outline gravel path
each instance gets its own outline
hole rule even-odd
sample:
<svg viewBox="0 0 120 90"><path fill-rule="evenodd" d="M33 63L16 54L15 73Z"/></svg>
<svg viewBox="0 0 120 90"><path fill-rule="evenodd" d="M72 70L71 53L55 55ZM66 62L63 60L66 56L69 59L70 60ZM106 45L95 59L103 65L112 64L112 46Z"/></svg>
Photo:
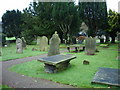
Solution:
<svg viewBox="0 0 120 90"><path fill-rule="evenodd" d="M18 74L19 73L12 72L8 70L8 68L14 65L30 61L37 59L40 57L45 57L48 55L46 54L42 54L44 55L35 56L24 58L12 60L8 61L0 62L1 65L2 63L2 67L0 67L1 70L2 68L2 75L0 72L0 78L1 76L0 81L2 81L0 84L7 85L14 88L74 88L74 87L67 85L57 83L47 80L38 78L34 78ZM62 53L68 51L66 50L62 51L60 52Z"/></svg>

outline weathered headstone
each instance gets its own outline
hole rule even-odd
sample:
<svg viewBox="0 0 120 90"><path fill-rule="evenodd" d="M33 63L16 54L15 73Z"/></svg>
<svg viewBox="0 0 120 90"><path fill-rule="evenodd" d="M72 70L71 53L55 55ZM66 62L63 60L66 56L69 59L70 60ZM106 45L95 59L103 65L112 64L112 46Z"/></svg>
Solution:
<svg viewBox="0 0 120 90"><path fill-rule="evenodd" d="M16 43L16 53L23 53L22 42L23 41L19 38L17 38Z"/></svg>
<svg viewBox="0 0 120 90"><path fill-rule="evenodd" d="M60 54L59 47L61 41L56 31L55 30L55 34L53 34L51 39L50 40L50 48L48 52L48 56L50 56Z"/></svg>
<svg viewBox="0 0 120 90"><path fill-rule="evenodd" d="M25 41L24 37L21 38L22 42L22 46L25 50L26 46L26 39Z"/></svg>
<svg viewBox="0 0 120 90"><path fill-rule="evenodd" d="M40 51L48 51L48 38L46 36L42 36L40 40Z"/></svg>
<svg viewBox="0 0 120 90"><path fill-rule="evenodd" d="M85 50L88 56L89 55L94 55L96 50L96 39L91 37L87 37L85 40Z"/></svg>

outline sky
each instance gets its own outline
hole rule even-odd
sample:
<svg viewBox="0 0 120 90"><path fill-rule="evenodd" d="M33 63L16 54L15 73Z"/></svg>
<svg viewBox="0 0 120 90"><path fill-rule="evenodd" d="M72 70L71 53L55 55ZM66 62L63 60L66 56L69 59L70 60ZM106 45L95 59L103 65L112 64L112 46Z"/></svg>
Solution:
<svg viewBox="0 0 120 90"><path fill-rule="evenodd" d="M0 3L0 22L2 19L1 20L2 15L7 11L5 10L13 10L13 9L17 10L17 9L21 11L27 7L29 6L30 2L34 1L32 0L1 0ZM106 0L107 2L107 8L108 10L111 9L117 12L118 12L118 3L120 0ZM77 0L77 1L78 1L79 0ZM120 9L120 6L119 7Z"/></svg>

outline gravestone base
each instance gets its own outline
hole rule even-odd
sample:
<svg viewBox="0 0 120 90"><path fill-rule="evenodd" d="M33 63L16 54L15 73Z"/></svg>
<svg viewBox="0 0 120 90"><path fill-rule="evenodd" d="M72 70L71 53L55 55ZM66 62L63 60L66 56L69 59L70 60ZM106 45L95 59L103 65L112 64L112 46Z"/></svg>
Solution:
<svg viewBox="0 0 120 90"><path fill-rule="evenodd" d="M65 61L65 62L60 63L56 65L45 64L44 69L45 67L45 72L50 73L55 73L66 69L69 65L70 64L69 61Z"/></svg>

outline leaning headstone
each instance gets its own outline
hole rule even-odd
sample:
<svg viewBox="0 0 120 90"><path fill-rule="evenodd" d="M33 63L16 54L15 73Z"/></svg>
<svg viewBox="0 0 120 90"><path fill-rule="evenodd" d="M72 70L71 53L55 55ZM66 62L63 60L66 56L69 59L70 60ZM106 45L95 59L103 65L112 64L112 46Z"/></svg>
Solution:
<svg viewBox="0 0 120 90"><path fill-rule="evenodd" d="M88 56L89 55L94 55L95 54L96 46L96 39L91 37L87 37L85 40L85 50Z"/></svg>
<svg viewBox="0 0 120 90"><path fill-rule="evenodd" d="M42 36L40 40L40 51L48 51L48 38L46 36Z"/></svg>
<svg viewBox="0 0 120 90"><path fill-rule="evenodd" d="M60 54L59 47L61 41L56 31L55 31L54 35L53 33L51 40L50 38L50 48L48 52L48 56L50 56Z"/></svg>
<svg viewBox="0 0 120 90"><path fill-rule="evenodd" d="M26 46L26 39L25 41L24 37L21 38L22 42L22 46L25 50Z"/></svg>
<svg viewBox="0 0 120 90"><path fill-rule="evenodd" d="M23 53L22 42L23 41L19 38L17 38L16 43L16 53Z"/></svg>

